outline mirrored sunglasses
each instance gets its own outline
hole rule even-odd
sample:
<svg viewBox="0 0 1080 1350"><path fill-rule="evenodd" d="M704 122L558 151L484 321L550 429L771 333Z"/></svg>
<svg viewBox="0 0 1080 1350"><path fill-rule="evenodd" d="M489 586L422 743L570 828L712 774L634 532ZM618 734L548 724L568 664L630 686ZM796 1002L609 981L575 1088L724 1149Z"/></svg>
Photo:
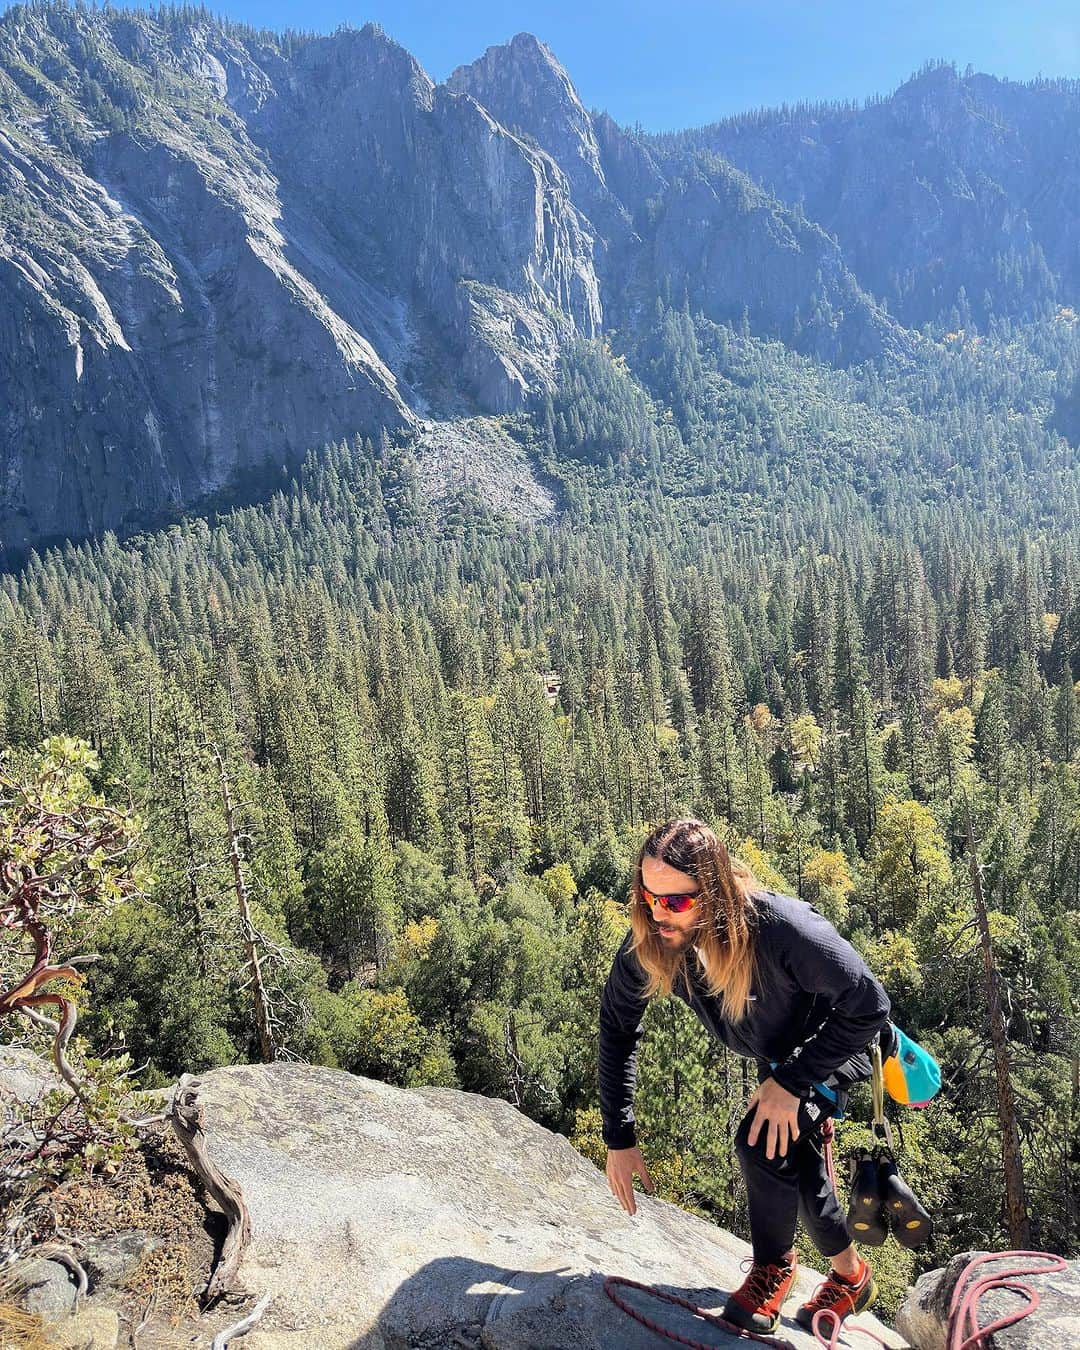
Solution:
<svg viewBox="0 0 1080 1350"><path fill-rule="evenodd" d="M673 913L681 913L693 908L697 901L701 891L689 893L666 895L658 895L651 892L642 883L641 888L642 894L647 903L651 906L659 905Z"/></svg>

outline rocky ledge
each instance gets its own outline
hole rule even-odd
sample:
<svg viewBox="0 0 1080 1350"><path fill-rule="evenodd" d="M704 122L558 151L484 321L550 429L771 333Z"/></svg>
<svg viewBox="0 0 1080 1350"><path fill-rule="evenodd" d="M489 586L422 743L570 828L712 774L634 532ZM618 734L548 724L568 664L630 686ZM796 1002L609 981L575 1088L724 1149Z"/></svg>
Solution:
<svg viewBox="0 0 1080 1350"><path fill-rule="evenodd" d="M619 1275L677 1295L708 1311L721 1312L728 1291L741 1281L749 1246L723 1230L660 1199L639 1195L637 1215L626 1215L608 1189L604 1175L562 1136L539 1126L505 1101L444 1087L402 1089L336 1070L297 1064L228 1067L180 1080L172 1100L173 1117L203 1171L220 1178L222 1208L231 1215L231 1234L218 1250L212 1284L224 1295L214 1314L201 1318L206 1340L258 1309L258 1320L237 1343L254 1350L449 1350L656 1350L667 1342L616 1307L603 1291L604 1276ZM949 1293L966 1256L922 1278L910 1293L896 1331L864 1313L855 1320L892 1347L943 1348ZM1038 1312L991 1342L993 1347L1080 1346L1080 1273L1071 1261L1066 1272L1043 1278L1044 1302ZM744 1343L676 1307L627 1289L627 1300L679 1334L719 1346ZM804 1269L785 1309L779 1335L799 1350L817 1344L792 1318L822 1277ZM92 1283L79 1318L98 1318L94 1346L115 1346L107 1287ZM99 1241L91 1264L96 1271L126 1252ZM984 1304L981 1321L1000 1312Z"/></svg>

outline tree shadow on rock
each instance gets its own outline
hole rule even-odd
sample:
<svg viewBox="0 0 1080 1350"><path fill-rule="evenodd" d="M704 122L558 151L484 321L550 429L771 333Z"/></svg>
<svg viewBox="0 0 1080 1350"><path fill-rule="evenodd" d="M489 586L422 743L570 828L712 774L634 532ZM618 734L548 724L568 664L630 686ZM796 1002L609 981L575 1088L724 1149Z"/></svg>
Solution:
<svg viewBox="0 0 1080 1350"><path fill-rule="evenodd" d="M569 1267L535 1271L506 1268L472 1258L450 1256L432 1260L401 1283L380 1314L376 1328L355 1340L349 1350L611 1350L655 1350L673 1343L615 1305L603 1290L604 1273L576 1271ZM636 1289L621 1286L616 1290L625 1303L657 1324L718 1349L746 1344L745 1340L693 1315L690 1311ZM728 1295L714 1286L691 1289L663 1283L657 1289L718 1313Z"/></svg>

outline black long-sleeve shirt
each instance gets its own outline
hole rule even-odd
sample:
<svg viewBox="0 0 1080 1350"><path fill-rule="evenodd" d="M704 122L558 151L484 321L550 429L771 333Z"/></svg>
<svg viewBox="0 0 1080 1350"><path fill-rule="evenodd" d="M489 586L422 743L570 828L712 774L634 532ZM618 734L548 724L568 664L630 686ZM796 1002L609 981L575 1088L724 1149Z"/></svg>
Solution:
<svg viewBox="0 0 1080 1350"><path fill-rule="evenodd" d="M757 973L750 994L750 1011L737 1026L723 1017L721 997L707 994L701 962L693 950L687 951L686 968L691 978L691 991L679 975L673 992L687 1002L710 1032L735 1052L758 1061L759 1071L776 1061L770 1075L795 1095L804 1096L815 1081L843 1087L871 1076L869 1048L887 1022L891 1006L889 996L856 950L810 902L768 890L754 893L758 917L756 937ZM638 1048L647 1001L642 995L645 974L630 948L632 934L628 933L615 957L602 994L599 1018L599 1092L604 1142L613 1149L636 1144L633 1104Z"/></svg>

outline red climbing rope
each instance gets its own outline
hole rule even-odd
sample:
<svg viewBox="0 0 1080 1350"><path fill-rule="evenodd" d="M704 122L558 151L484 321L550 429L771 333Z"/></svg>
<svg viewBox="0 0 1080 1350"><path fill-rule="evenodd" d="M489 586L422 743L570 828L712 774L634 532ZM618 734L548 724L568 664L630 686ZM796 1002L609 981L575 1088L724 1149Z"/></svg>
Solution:
<svg viewBox="0 0 1080 1350"><path fill-rule="evenodd" d="M822 1126L823 1153L826 1171L829 1181L835 1193L839 1194L837 1187L833 1161L832 1144L835 1133L834 1120L830 1117L826 1117Z"/></svg>
<svg viewBox="0 0 1080 1350"><path fill-rule="evenodd" d="M1012 1324L1033 1312L1040 1302L1039 1294L1029 1285L1015 1280L1017 1276L1042 1274L1066 1269L1066 1261L1058 1255L1039 1251L1012 1250L1007 1252L983 1254L971 1260L959 1275L952 1294L946 1350L984 1350L983 1340L992 1333ZM989 1289L1001 1287L1030 1296L1030 1302L1011 1313L985 1326L979 1327L976 1312L979 1300ZM964 1291L963 1286L971 1272L982 1263L1010 1258L1029 1258L1033 1257L1052 1262L1049 1266L1018 1265L977 1279ZM971 1327L965 1326L969 1318Z"/></svg>
<svg viewBox="0 0 1080 1350"><path fill-rule="evenodd" d="M706 1322L739 1336L781 1350L797 1350L788 1340L746 1330L714 1313L710 1313L698 1307L690 1301L660 1290L649 1285L618 1276L609 1276L604 1279L603 1290L621 1310L654 1332L695 1350L716 1350L715 1345L711 1346L663 1326L620 1298L614 1291L614 1286L619 1285L640 1290L651 1296L679 1306L689 1311Z"/></svg>
<svg viewBox="0 0 1080 1350"><path fill-rule="evenodd" d="M760 1343L778 1350L797 1350L793 1343L782 1337L750 1331L715 1314L705 1311L689 1301L646 1284L615 1275L604 1278L604 1291L620 1309L654 1332L694 1350L717 1350L717 1346L704 1343L663 1326L620 1298L614 1291L615 1284L643 1291L651 1296L684 1308L703 1320L743 1339ZM845 1335L853 1331L871 1337L888 1350L889 1343L871 1331L848 1323L844 1324L837 1314L828 1309L820 1309L813 1317L813 1333L819 1344L829 1350L837 1350L839 1335L842 1327ZM826 1340L823 1325L819 1319L832 1316L836 1323L831 1340Z"/></svg>
<svg viewBox="0 0 1080 1350"><path fill-rule="evenodd" d="M959 1274L951 1298L946 1350L986 1350L986 1340L992 1333L1015 1323L1035 1310L1040 1301L1037 1291L1015 1277L1037 1275L1066 1269L1066 1261L1053 1253L1035 1251L1012 1250L1007 1252L984 1254L972 1259ZM791 1342L782 1337L752 1332L698 1307L690 1301L624 1277L609 1276L604 1279L603 1290L621 1310L654 1332L694 1350L713 1350L717 1348L663 1326L626 1302L614 1291L616 1284L632 1288L685 1309L703 1320L739 1337L781 1350L796 1350ZM837 1350L841 1329L846 1335L856 1332L888 1347L888 1342L868 1329L843 1320L830 1309L820 1309L813 1317L811 1330L817 1343L826 1350ZM1026 1305L984 1326L979 1325L977 1317L978 1302L992 1288L1005 1288L1028 1295L1030 1300ZM964 1290L964 1285L977 1265L1009 1258L1036 1258L1050 1262L1048 1266L1018 1265L977 1279ZM824 1321L831 1317L834 1323L830 1339Z"/></svg>
<svg viewBox="0 0 1080 1350"><path fill-rule="evenodd" d="M854 1332L870 1338L890 1350L890 1343L873 1331L849 1322L845 1323L837 1313L830 1309L818 1309L811 1318L811 1329L816 1341L827 1350L837 1350L842 1329L845 1335ZM835 1321L830 1339L826 1339L829 1333L825 1329L825 1319L830 1317Z"/></svg>

